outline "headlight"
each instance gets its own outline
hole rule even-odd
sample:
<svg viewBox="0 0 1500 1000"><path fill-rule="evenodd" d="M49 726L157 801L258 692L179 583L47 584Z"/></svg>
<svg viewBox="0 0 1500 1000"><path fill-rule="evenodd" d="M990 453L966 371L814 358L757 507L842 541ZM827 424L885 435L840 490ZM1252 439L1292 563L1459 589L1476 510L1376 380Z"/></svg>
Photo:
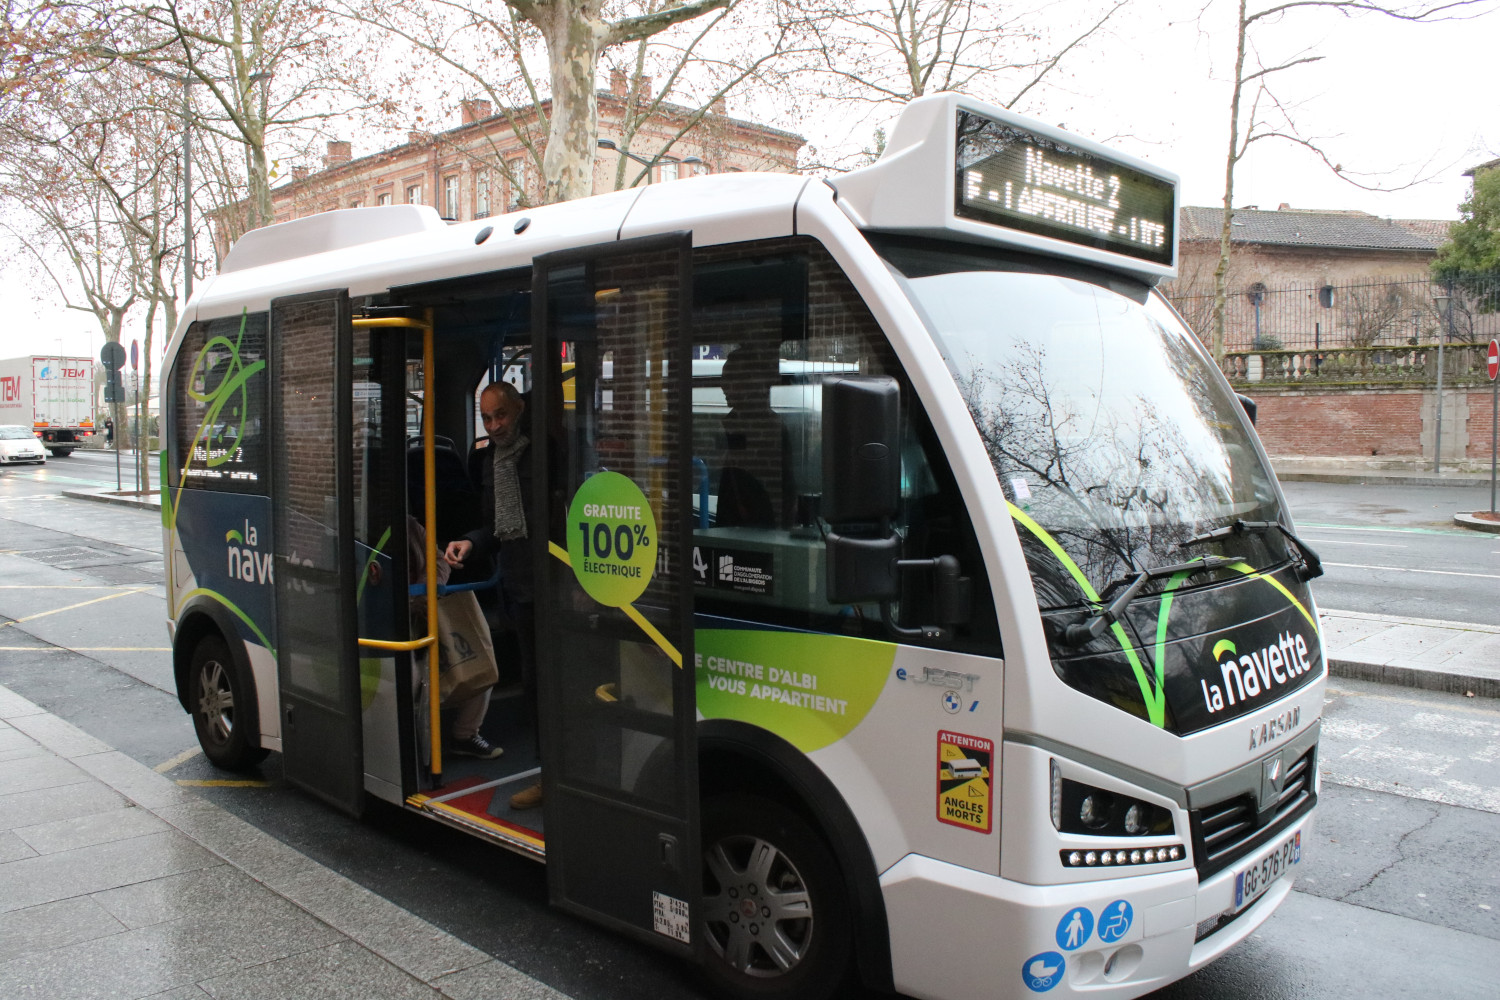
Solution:
<svg viewBox="0 0 1500 1000"><path fill-rule="evenodd" d="M1174 834L1172 814L1168 809L1119 793L1091 786L1061 777L1057 763L1053 762L1051 816L1055 828L1061 832L1097 836L1161 836ZM1128 861L1127 854L1124 858L1111 860Z"/></svg>

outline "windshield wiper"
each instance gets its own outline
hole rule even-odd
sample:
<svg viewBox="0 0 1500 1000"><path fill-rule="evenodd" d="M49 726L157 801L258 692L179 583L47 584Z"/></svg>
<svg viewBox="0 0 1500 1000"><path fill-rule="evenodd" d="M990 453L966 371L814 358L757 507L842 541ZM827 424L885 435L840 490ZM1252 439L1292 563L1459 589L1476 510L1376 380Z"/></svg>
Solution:
<svg viewBox="0 0 1500 1000"><path fill-rule="evenodd" d="M1110 625L1118 621L1124 610L1148 581L1181 573L1193 574L1214 570L1231 565L1238 560L1217 556L1204 556L1188 562L1158 567L1138 572L1132 577L1121 577L1107 586L1103 592L1107 593L1119 583L1128 582L1105 606L1086 620L1068 625L1064 632L1064 640L1070 645L1082 645L1097 638Z"/></svg>
<svg viewBox="0 0 1500 1000"><path fill-rule="evenodd" d="M1298 563L1294 571L1299 581L1306 582L1323 574L1320 557L1280 521L1247 521L1236 519L1232 524L1195 535L1180 543L1178 547L1183 548L1230 537L1237 534L1265 534L1276 528L1297 551Z"/></svg>

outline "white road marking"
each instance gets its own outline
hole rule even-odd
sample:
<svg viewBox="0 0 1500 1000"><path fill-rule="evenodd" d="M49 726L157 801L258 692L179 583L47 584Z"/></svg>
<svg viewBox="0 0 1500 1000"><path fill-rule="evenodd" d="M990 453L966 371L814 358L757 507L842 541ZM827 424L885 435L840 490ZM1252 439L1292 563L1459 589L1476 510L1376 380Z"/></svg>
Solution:
<svg viewBox="0 0 1500 1000"><path fill-rule="evenodd" d="M1362 723L1340 718L1325 717L1323 721L1323 734L1328 737L1366 741L1378 738L1388 731L1388 726L1375 723Z"/></svg>
<svg viewBox="0 0 1500 1000"><path fill-rule="evenodd" d="M1402 724L1406 728L1466 737L1500 737L1500 723L1479 719L1459 719L1442 713L1420 712Z"/></svg>
<svg viewBox="0 0 1500 1000"><path fill-rule="evenodd" d="M1357 746L1342 755L1340 759L1390 763L1436 778L1440 776L1461 759L1447 755L1435 754L1398 747Z"/></svg>
<svg viewBox="0 0 1500 1000"><path fill-rule="evenodd" d="M1406 548L1410 546L1391 543L1378 543L1360 542L1344 539L1318 538L1306 537L1305 541L1323 544L1332 544L1353 545L1369 547Z"/></svg>
<svg viewBox="0 0 1500 1000"><path fill-rule="evenodd" d="M1500 574L1468 573L1464 572L1422 569L1403 567L1360 564L1352 564L1324 561L1321 565L1348 568L1429 574L1434 575L1447 575L1474 578L1500 579Z"/></svg>

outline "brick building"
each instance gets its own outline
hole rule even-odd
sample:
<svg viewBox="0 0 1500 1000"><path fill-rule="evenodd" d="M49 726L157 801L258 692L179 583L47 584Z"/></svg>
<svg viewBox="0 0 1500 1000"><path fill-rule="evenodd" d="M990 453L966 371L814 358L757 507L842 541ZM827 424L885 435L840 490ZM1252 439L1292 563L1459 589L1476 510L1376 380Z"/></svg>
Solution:
<svg viewBox="0 0 1500 1000"><path fill-rule="evenodd" d="M410 133L406 144L357 158L349 141L329 141L320 172L294 166L292 180L273 190L274 219L279 222L334 209L405 203L433 205L445 218L468 221L537 203L543 186L536 164L544 139L536 107L495 114L488 100L463 101L458 127L439 133ZM631 103L624 73L614 72L609 90L598 93L599 139L620 143L632 124L631 152L655 162L643 182L661 182L694 173L745 171L792 171L804 141L800 136L727 115L722 101L695 123L696 110L663 102L648 116ZM599 149L594 168L594 190L597 194L635 183L642 168L630 160L620 182L619 151ZM529 137L538 151L534 157L522 136ZM550 112L550 101L542 102L542 114Z"/></svg>

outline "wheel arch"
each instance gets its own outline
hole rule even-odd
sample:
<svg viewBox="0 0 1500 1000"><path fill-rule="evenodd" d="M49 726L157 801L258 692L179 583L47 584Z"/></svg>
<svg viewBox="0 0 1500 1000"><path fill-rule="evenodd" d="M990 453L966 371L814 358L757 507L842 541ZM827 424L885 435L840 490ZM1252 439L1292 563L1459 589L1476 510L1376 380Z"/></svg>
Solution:
<svg viewBox="0 0 1500 1000"><path fill-rule="evenodd" d="M240 677L245 679L247 696L250 702L245 718L253 722L254 746L260 746L259 695L255 685L254 674L244 642L229 611L206 595L200 595L189 601L179 613L173 643L173 671L178 700L186 712L193 711L188 701L188 673L194 650L203 637L216 634L225 645Z"/></svg>
<svg viewBox="0 0 1500 1000"><path fill-rule="evenodd" d="M828 777L787 741L759 727L733 720L708 720L698 723L700 789L747 792L773 798L800 813L824 837L843 871L855 932L855 961L860 979L868 988L888 992L894 991L888 924L874 859L869 844L841 793Z"/></svg>

